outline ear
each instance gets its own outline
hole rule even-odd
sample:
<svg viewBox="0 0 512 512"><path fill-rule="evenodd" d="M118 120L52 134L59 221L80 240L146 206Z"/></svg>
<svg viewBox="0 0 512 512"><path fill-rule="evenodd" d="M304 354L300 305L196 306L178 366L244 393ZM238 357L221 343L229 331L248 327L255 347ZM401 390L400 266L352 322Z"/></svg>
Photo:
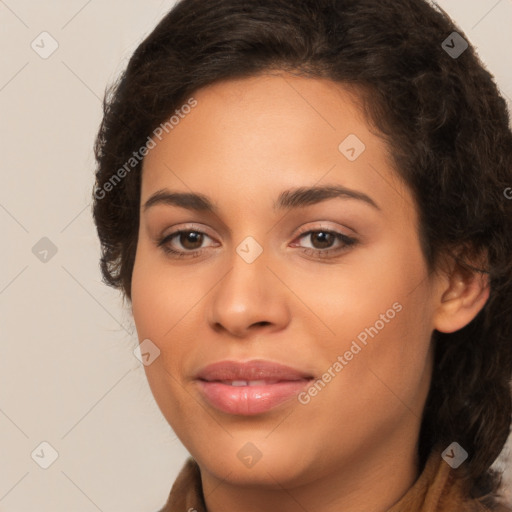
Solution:
<svg viewBox="0 0 512 512"><path fill-rule="evenodd" d="M450 270L444 277L440 286L434 318L434 328L440 332L449 333L459 330L471 322L479 313L489 298L490 288L488 274L474 270L466 269L455 263Z"/></svg>

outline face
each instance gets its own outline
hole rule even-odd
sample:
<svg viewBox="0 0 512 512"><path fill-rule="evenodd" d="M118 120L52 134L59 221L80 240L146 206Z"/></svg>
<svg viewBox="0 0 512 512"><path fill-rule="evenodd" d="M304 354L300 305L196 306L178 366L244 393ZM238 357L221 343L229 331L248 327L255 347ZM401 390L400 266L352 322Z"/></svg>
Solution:
<svg viewBox="0 0 512 512"><path fill-rule="evenodd" d="M141 194L140 229L132 282L132 307L139 340L149 340L161 353L145 370L152 392L165 418L206 474L238 483L304 483L352 466L371 468L376 460L410 458L416 445L422 412L430 384L435 283L420 249L417 211L409 189L398 179L385 143L372 131L358 109L355 96L331 81L276 74L218 83L195 93L196 106L159 140L144 159Z"/></svg>

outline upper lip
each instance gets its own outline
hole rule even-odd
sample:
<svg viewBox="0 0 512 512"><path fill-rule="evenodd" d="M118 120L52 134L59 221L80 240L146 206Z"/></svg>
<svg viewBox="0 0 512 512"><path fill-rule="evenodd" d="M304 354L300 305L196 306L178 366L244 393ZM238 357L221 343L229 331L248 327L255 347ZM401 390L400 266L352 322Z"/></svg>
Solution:
<svg viewBox="0 0 512 512"><path fill-rule="evenodd" d="M281 381L294 381L313 378L306 372L284 365L270 361L260 360L246 361L248 362L226 361L222 361L207 365L197 373L196 379L207 381L254 381L258 380Z"/></svg>

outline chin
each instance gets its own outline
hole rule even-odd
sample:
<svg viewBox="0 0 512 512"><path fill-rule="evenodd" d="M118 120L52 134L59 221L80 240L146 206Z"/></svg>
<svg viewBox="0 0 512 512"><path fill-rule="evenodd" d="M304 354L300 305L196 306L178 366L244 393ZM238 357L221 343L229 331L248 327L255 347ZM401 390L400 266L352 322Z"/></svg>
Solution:
<svg viewBox="0 0 512 512"><path fill-rule="evenodd" d="M221 438L183 439L184 444L201 468L212 474L220 480L226 481L239 485L272 488L278 489L282 486L293 486L301 484L312 478L307 476L315 460L310 460L303 447L307 444L307 436L305 431L303 440L291 440L286 432L268 434L273 430L267 428L262 430L246 430L242 433L230 431L232 438L226 432Z"/></svg>

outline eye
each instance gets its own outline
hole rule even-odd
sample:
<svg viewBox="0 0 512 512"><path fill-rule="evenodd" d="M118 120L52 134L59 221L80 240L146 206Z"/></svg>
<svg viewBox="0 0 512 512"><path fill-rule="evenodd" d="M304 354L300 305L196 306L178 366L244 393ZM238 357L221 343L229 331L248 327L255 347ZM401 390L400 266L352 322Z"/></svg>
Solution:
<svg viewBox="0 0 512 512"><path fill-rule="evenodd" d="M158 246L162 248L166 253L171 254L177 257L195 257L199 256L203 249L202 246L205 238L211 238L201 231L189 229L182 229L167 235L158 241ZM173 247L173 241L181 246L184 250L177 249Z"/></svg>
<svg viewBox="0 0 512 512"><path fill-rule="evenodd" d="M338 254L347 251L349 247L355 245L358 241L354 238L335 231L323 229L307 231L299 235L296 240L305 240L310 239L310 247L298 246L306 254L317 256L322 258ZM201 231L193 229L180 229L161 238L157 244L164 252L172 257L179 258L194 258L200 256L204 251L206 247L202 247L205 239L212 239L207 234ZM297 244L292 244L292 246L297 246Z"/></svg>
<svg viewBox="0 0 512 512"><path fill-rule="evenodd" d="M316 230L310 230L299 235L298 239L310 239L310 247L298 246L304 248L303 253L315 255L322 257L330 256L334 253L335 254L346 251L349 247L354 245L357 243L357 239L332 230L320 229ZM333 248L333 244L337 242L338 245Z"/></svg>

